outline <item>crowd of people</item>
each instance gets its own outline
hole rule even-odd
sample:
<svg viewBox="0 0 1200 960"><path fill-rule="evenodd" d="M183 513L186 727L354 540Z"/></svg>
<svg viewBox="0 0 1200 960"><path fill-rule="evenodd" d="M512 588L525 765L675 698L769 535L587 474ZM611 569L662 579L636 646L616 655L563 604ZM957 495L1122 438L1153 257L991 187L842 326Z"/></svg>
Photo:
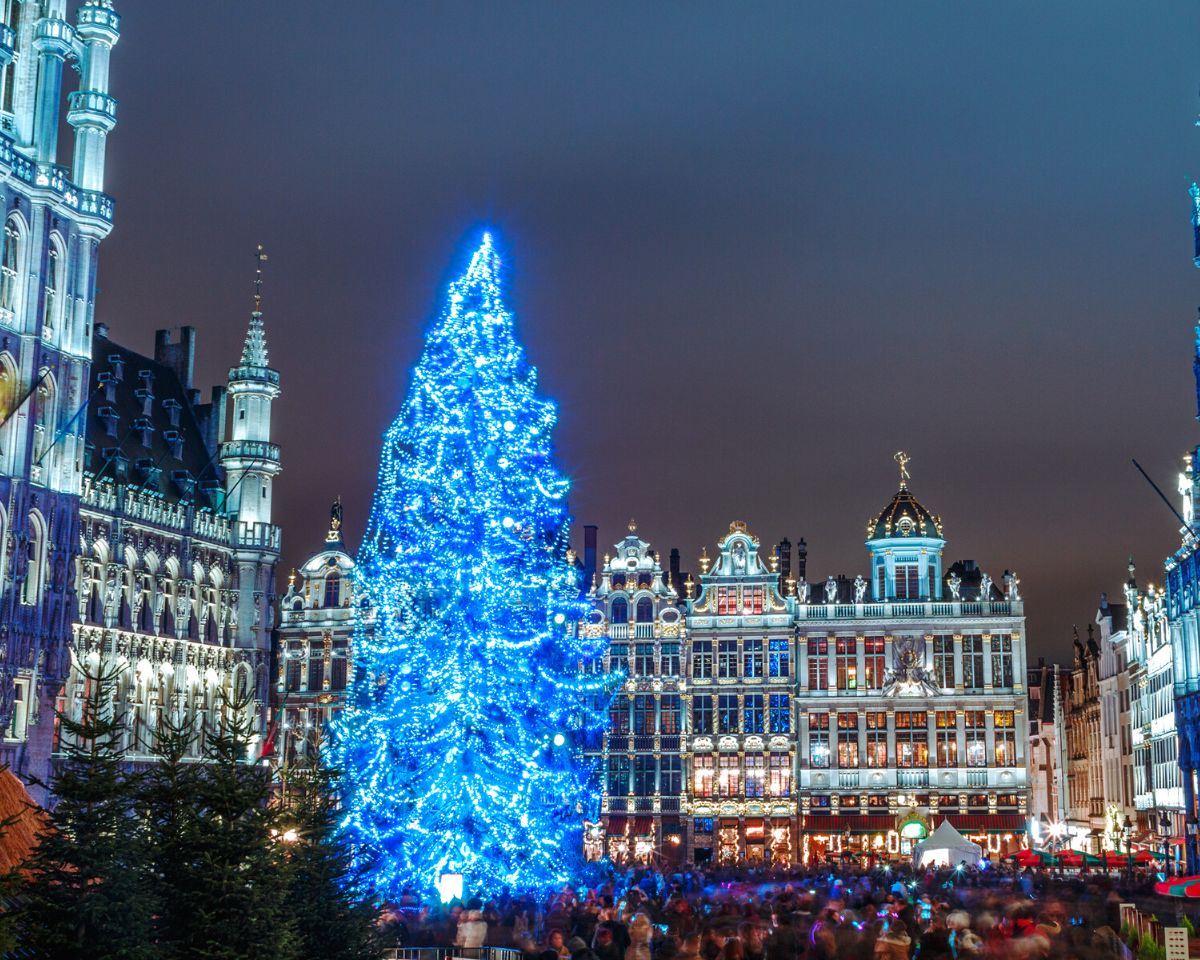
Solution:
<svg viewBox="0 0 1200 960"><path fill-rule="evenodd" d="M1116 960L1130 956L1119 935L1118 904L1145 892L1128 888L1130 879L1096 874L1072 877L1002 866L983 869L964 866L916 871L903 867L798 869L785 874L691 872L667 874L640 868L593 878L594 886L562 888L542 899L503 892L498 898L424 906L409 898L384 914L388 932L397 944L455 946L465 957L485 945L519 949L529 960L956 960L1093 960Z"/></svg>

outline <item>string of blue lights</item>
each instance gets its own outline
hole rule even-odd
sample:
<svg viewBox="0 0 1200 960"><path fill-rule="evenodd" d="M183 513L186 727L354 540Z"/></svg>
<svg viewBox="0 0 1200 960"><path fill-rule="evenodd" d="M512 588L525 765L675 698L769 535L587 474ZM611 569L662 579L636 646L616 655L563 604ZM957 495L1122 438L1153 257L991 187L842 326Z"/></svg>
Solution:
<svg viewBox="0 0 1200 960"><path fill-rule="evenodd" d="M578 749L581 735L602 726L606 678L579 669L602 655L604 640L584 638L576 626L583 609L576 567L568 559L567 481L553 464L551 439L556 407L536 394L537 370L527 363L502 296L499 259L490 234L484 234L466 272L450 286L444 308L429 332L402 411L385 435L376 495L359 557L361 589L376 613L375 631L355 633L356 668L345 709L333 727L334 756L345 777L344 826L372 865L369 872L380 895L396 898L406 886L429 892L443 873L462 873L467 891L542 885L566 880L580 854L582 821L594 793Z"/></svg>

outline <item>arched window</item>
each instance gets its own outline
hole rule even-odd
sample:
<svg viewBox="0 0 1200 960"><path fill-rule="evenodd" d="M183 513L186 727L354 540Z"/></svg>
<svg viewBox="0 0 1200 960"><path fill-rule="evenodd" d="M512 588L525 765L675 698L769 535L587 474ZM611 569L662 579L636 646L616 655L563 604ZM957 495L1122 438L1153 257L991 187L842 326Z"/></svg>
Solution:
<svg viewBox="0 0 1200 960"><path fill-rule="evenodd" d="M653 621L653 601L648 597L642 597L637 601L636 608L636 623L649 623Z"/></svg>
<svg viewBox="0 0 1200 960"><path fill-rule="evenodd" d="M328 608L340 606L340 576L337 570L333 570L327 575L324 582L324 607Z"/></svg>
<svg viewBox="0 0 1200 960"><path fill-rule="evenodd" d="M36 510L30 513L26 546L27 556L26 574L22 594L22 602L28 605L33 605L39 602L42 592L45 576L46 553L47 549L45 522Z"/></svg>
<svg viewBox="0 0 1200 960"><path fill-rule="evenodd" d="M20 220L15 217L10 217L5 221L3 240L3 253L0 259L0 319L13 324L17 310L21 276L21 266L24 261L25 234Z"/></svg>
<svg viewBox="0 0 1200 960"><path fill-rule="evenodd" d="M628 602L623 598L618 598L612 601L610 613L610 624L628 624Z"/></svg>
<svg viewBox="0 0 1200 960"><path fill-rule="evenodd" d="M15 71L16 67L15 60L10 60L3 73L4 86L3 91L2 108L5 112L13 113L14 103ZM19 0L4 0L3 7L4 21L13 31L15 35L19 36L21 15L23 3Z"/></svg>
<svg viewBox="0 0 1200 960"><path fill-rule="evenodd" d="M54 335L61 326L60 322L65 291L65 253L61 239L56 234L51 237L49 248L44 290L42 325L42 335L48 338Z"/></svg>
<svg viewBox="0 0 1200 960"><path fill-rule="evenodd" d="M11 355L6 352L0 355L0 424L4 424L0 429L0 464L6 471L9 467L13 438L15 431L15 414L19 400L17 368Z"/></svg>
<svg viewBox="0 0 1200 960"><path fill-rule="evenodd" d="M36 405L34 427L34 465L35 469L34 474L35 479L45 476L49 463L42 463L43 458L48 454L55 439L56 407L57 390L53 375L48 371L44 371L35 393Z"/></svg>

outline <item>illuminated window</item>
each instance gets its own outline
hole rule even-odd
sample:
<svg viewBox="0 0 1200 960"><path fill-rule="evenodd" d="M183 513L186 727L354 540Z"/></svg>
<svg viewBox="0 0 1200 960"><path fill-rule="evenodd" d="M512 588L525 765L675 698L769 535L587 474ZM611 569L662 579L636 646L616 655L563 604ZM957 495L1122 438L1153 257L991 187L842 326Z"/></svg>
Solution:
<svg viewBox="0 0 1200 960"><path fill-rule="evenodd" d="M883 712L871 712L866 714L866 729L867 766L871 768L886 768L888 765L887 714Z"/></svg>
<svg viewBox="0 0 1200 960"><path fill-rule="evenodd" d="M617 735L625 735L629 734L630 714L630 705L628 696L619 694L614 696L609 706L610 722L610 731Z"/></svg>
<svg viewBox="0 0 1200 960"><path fill-rule="evenodd" d="M655 674L655 652L653 643L639 643L634 646L634 671L637 676L645 677Z"/></svg>
<svg viewBox="0 0 1200 960"><path fill-rule="evenodd" d="M771 753L769 760L769 783L768 787L770 796L775 797L789 797L791 792L792 768L790 755L785 753Z"/></svg>
<svg viewBox="0 0 1200 960"><path fill-rule="evenodd" d="M808 644L808 685L810 690L827 690L829 685L828 668L828 639L823 639L810 638Z"/></svg>
<svg viewBox="0 0 1200 960"><path fill-rule="evenodd" d="M653 735L655 731L655 709L654 696L650 694L639 694L634 697L633 704L633 734L638 735Z"/></svg>
<svg viewBox="0 0 1200 960"><path fill-rule="evenodd" d="M760 614L763 612L764 602L764 589L761 585L752 587L746 587L742 589L742 613L747 615Z"/></svg>
<svg viewBox="0 0 1200 960"><path fill-rule="evenodd" d="M986 739L986 729L984 711L980 710L968 710L963 712L966 735L966 764L970 767L985 767L987 762Z"/></svg>
<svg viewBox="0 0 1200 960"><path fill-rule="evenodd" d="M703 679L711 679L713 675L713 648L712 641L706 640L698 640L693 642L692 649L692 677Z"/></svg>
<svg viewBox="0 0 1200 960"><path fill-rule="evenodd" d="M966 636L963 641L963 687L969 691L981 691L984 687L984 663L983 640L982 636Z"/></svg>
<svg viewBox="0 0 1200 960"><path fill-rule="evenodd" d="M660 784L660 792L667 796L678 796L682 791L681 758L677 755L665 755L660 758L660 768L659 772Z"/></svg>
<svg viewBox="0 0 1200 960"><path fill-rule="evenodd" d="M693 774L693 790L695 797L710 798L714 795L714 758L710 755L697 755L692 758Z"/></svg>
<svg viewBox="0 0 1200 960"><path fill-rule="evenodd" d="M748 679L762 678L763 674L764 663L763 642L762 638L751 638L743 641L743 676Z"/></svg>
<svg viewBox="0 0 1200 960"><path fill-rule="evenodd" d="M1013 685L1013 672L1012 641L1011 636L992 637L991 643L992 677L993 687L999 689L1010 689Z"/></svg>
<svg viewBox="0 0 1200 960"><path fill-rule="evenodd" d="M738 674L738 652L736 639L719 639L718 643L717 656L717 678L736 678Z"/></svg>
<svg viewBox="0 0 1200 960"><path fill-rule="evenodd" d="M638 796L646 796L653 795L657 788L657 769L656 756L640 754L634 757L633 768L633 793Z"/></svg>
<svg viewBox="0 0 1200 960"><path fill-rule="evenodd" d="M621 796L629 794L630 780L630 768L628 756L610 756L608 760L607 783L607 791L609 795Z"/></svg>
<svg viewBox="0 0 1200 960"><path fill-rule="evenodd" d="M838 737L837 743L838 761L838 767L846 769L855 769L859 767L858 722L858 713L840 712L837 717Z"/></svg>
<svg viewBox="0 0 1200 960"><path fill-rule="evenodd" d="M785 678L790 676L790 660L789 641L785 639L771 639L769 643L769 654L768 669L770 678Z"/></svg>
<svg viewBox="0 0 1200 960"><path fill-rule="evenodd" d="M838 637L835 641L837 690L849 691L857 689L857 638Z"/></svg>
<svg viewBox="0 0 1200 960"><path fill-rule="evenodd" d="M958 766L957 734L956 715L955 711L936 711L937 765L944 768Z"/></svg>
<svg viewBox="0 0 1200 960"><path fill-rule="evenodd" d="M692 696L692 732L698 734L710 734L714 733L713 722L714 717L713 706L713 698L710 694Z"/></svg>
<svg viewBox="0 0 1200 960"><path fill-rule="evenodd" d="M995 711L993 719L994 735L995 765L1001 767L1012 767L1017 765L1015 731L1015 718L1013 710Z"/></svg>
<svg viewBox="0 0 1200 960"><path fill-rule="evenodd" d="M864 639L864 676L866 689L882 689L885 675L885 642L883 637L869 637Z"/></svg>
<svg viewBox="0 0 1200 960"><path fill-rule="evenodd" d="M769 724L771 733L790 733L790 699L788 694L769 694Z"/></svg>
<svg viewBox="0 0 1200 960"><path fill-rule="evenodd" d="M743 700L743 733L761 734L765 732L764 703L764 697L760 694L747 694Z"/></svg>
<svg viewBox="0 0 1200 960"><path fill-rule="evenodd" d="M738 796L740 791L740 776L738 755L734 754L720 754L718 765L718 784L719 796L723 798L733 798Z"/></svg>
<svg viewBox="0 0 1200 960"><path fill-rule="evenodd" d="M669 677L678 677L680 673L680 643L671 643L663 643L661 647L661 675Z"/></svg>
<svg viewBox="0 0 1200 960"><path fill-rule="evenodd" d="M759 798L764 795L765 773L764 759L762 755L746 755L745 760L745 796L749 798Z"/></svg>
<svg viewBox="0 0 1200 960"><path fill-rule="evenodd" d="M717 734L730 734L738 732L738 698L736 694L722 694L718 698Z"/></svg>
<svg viewBox="0 0 1200 960"><path fill-rule="evenodd" d="M829 713L816 713L809 715L809 755L811 766L815 768L828 768L830 764Z"/></svg>
<svg viewBox="0 0 1200 960"><path fill-rule="evenodd" d="M681 702L678 694L663 694L660 703L660 732L664 735L676 735L680 733Z"/></svg>
<svg viewBox="0 0 1200 960"><path fill-rule="evenodd" d="M324 582L324 607L329 608L339 607L340 603L341 581L338 571L333 571L326 576Z"/></svg>
<svg viewBox="0 0 1200 960"><path fill-rule="evenodd" d="M918 565L914 563L897 563L895 567L895 584L896 588L895 599L900 600L913 600L920 599L921 595L920 579L918 573Z"/></svg>
<svg viewBox="0 0 1200 960"><path fill-rule="evenodd" d="M736 588L730 587L717 587L717 609L718 615L736 615L738 611L737 606L738 593Z"/></svg>
<svg viewBox="0 0 1200 960"><path fill-rule="evenodd" d="M934 639L933 647L934 675L936 685L942 689L953 689L955 684L954 645L952 637L946 636L939 636Z"/></svg>
<svg viewBox="0 0 1200 960"><path fill-rule="evenodd" d="M919 768L928 766L928 714L923 711L897 711L896 716L896 736L897 766L901 768Z"/></svg>

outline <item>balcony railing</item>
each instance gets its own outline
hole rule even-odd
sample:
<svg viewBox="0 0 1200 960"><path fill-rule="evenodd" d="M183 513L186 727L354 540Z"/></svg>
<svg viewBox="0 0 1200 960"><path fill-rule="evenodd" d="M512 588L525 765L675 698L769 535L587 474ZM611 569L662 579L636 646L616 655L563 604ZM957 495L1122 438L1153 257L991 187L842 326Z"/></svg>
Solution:
<svg viewBox="0 0 1200 960"><path fill-rule="evenodd" d="M929 619L945 617L988 616L1019 616L1023 614L1023 601L900 601L826 604L820 603L799 604L797 618L803 620L879 619Z"/></svg>

